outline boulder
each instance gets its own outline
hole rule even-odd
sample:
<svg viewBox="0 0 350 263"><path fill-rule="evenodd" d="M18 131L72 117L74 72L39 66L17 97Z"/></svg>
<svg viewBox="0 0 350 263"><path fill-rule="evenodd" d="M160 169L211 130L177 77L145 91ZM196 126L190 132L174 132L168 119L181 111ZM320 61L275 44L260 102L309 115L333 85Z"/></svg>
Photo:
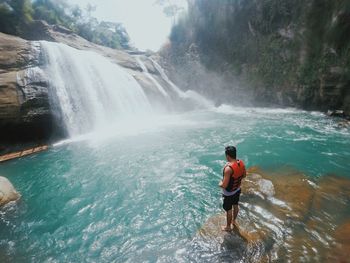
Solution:
<svg viewBox="0 0 350 263"><path fill-rule="evenodd" d="M16 190L9 180L7 178L0 176L0 206L2 206L12 201L17 201L21 196Z"/></svg>

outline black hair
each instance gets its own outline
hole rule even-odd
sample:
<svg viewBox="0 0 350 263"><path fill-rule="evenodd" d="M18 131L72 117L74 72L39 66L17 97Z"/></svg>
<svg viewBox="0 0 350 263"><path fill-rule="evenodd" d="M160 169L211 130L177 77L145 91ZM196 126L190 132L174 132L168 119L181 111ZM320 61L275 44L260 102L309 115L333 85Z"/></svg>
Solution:
<svg viewBox="0 0 350 263"><path fill-rule="evenodd" d="M232 146L229 146L225 147L225 154L229 156L234 159L236 159L236 147Z"/></svg>

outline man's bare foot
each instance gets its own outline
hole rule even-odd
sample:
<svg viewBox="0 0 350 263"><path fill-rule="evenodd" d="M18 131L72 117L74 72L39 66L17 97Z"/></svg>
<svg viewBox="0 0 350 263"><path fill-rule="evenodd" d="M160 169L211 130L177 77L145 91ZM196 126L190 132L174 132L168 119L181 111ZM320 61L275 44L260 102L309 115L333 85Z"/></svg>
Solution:
<svg viewBox="0 0 350 263"><path fill-rule="evenodd" d="M232 227L235 228L237 228L238 230L239 226L238 223L235 221L232 222Z"/></svg>
<svg viewBox="0 0 350 263"><path fill-rule="evenodd" d="M224 231L230 232L232 230L231 227L223 226L222 225L221 230Z"/></svg>

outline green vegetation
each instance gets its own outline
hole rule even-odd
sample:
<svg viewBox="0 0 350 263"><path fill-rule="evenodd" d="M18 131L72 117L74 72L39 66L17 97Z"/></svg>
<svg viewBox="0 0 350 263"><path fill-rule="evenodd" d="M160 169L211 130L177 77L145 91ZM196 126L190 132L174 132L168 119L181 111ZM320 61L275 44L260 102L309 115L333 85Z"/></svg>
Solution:
<svg viewBox="0 0 350 263"><path fill-rule="evenodd" d="M85 11L76 6L70 6L66 0L37 0L32 2L31 0L0 0L0 32L22 36L26 36L30 30L30 26L33 24L34 20L43 20L50 24L63 26L92 42L102 45L117 49L125 48L129 48L129 37L124 27L119 23L114 23L102 21L100 22L90 14L94 11L94 6L88 5Z"/></svg>
<svg viewBox="0 0 350 263"><path fill-rule="evenodd" d="M0 0L0 31L7 33L12 33L21 34L23 28L27 25L32 22L33 8L30 0Z"/></svg>
<svg viewBox="0 0 350 263"><path fill-rule="evenodd" d="M287 90L304 86L312 93L331 78L334 85L338 83L347 86L350 82L350 2L346 0L331 1L327 0L314 0L310 1L294 0L224 0L220 1L204 0L191 0L189 4L188 14L180 19L177 24L173 27L170 38L171 42L167 50L168 58L176 66L182 67L187 55L195 45L199 53L200 60L208 69L218 72L225 72L229 70L245 83L247 89L260 89L264 87L266 91L281 91L287 93ZM332 107L338 107L342 103L347 92L344 87L333 102Z"/></svg>

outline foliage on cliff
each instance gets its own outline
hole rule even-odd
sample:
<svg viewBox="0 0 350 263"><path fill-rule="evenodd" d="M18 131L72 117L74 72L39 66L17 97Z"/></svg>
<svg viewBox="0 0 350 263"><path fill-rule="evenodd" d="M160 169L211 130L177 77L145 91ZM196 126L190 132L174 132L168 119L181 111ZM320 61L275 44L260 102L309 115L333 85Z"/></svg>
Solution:
<svg viewBox="0 0 350 263"><path fill-rule="evenodd" d="M100 22L90 14L95 8L89 4L85 10L83 10L77 6L72 6L65 0L37 0L33 2L30 0L0 0L0 32L22 36L26 36L30 30L33 20L43 20L50 24L59 25L63 26L69 29L88 40L95 43L117 49L125 48L129 48L129 37L124 27L119 23L113 23L104 21Z"/></svg>
<svg viewBox="0 0 350 263"><path fill-rule="evenodd" d="M183 65L186 61L187 54L195 49L206 68L219 72L230 71L246 84L247 89L260 89L265 88L265 92L282 92L286 94L293 88L289 100L300 100L291 97L295 96L296 90L304 89L302 95L304 100L301 104L309 103L308 95L312 100L320 91L315 91L322 88L327 94L321 94L315 103L321 103L325 100L328 107L342 107L346 96L350 102L350 94L346 88L350 83L350 2L346 0L329 1L325 0L304 1L300 0L225 0L221 1L203 0L190 0L188 14L180 19L177 24L173 27L170 38L171 44L167 49L167 53L173 65ZM332 78L331 85L343 85L335 94L327 92L333 87L326 88ZM320 97L327 95L334 96L328 100Z"/></svg>

